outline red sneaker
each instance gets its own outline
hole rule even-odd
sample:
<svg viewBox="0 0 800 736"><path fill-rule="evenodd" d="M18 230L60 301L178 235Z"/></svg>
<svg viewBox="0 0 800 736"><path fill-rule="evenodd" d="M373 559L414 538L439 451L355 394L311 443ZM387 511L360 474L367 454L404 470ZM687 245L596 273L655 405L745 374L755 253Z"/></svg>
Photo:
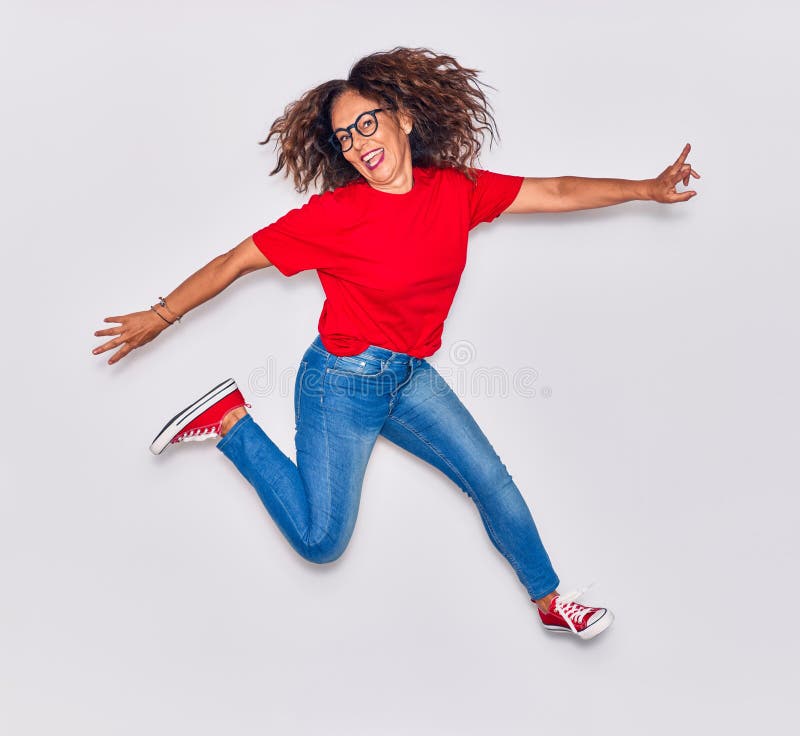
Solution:
<svg viewBox="0 0 800 736"><path fill-rule="evenodd" d="M203 440L218 437L222 419L228 411L241 406L252 406L245 401L234 380L231 378L219 384L180 412L168 422L151 443L150 450L155 454L160 454L168 445L185 441Z"/></svg>
<svg viewBox="0 0 800 736"><path fill-rule="evenodd" d="M590 639L605 630L613 623L614 617L612 612L605 608L585 606L574 601L585 591L580 591L558 596L552 599L547 613L542 612L537 606L542 623L548 630L566 633L574 633L582 639Z"/></svg>

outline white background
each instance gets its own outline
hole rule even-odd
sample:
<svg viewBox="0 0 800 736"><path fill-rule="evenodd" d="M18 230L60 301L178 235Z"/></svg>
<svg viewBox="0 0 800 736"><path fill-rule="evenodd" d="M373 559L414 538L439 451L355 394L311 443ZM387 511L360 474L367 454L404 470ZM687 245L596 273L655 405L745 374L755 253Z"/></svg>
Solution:
<svg viewBox="0 0 800 736"><path fill-rule="evenodd" d="M593 732L606 734L755 733L788 722L796 677L798 426L797 84L796 15L788 2L395 2L137 2L74 2L5 2L0 13L2 105L3 405L0 528L0 730L7 734L508 734ZM210 442L172 448L156 459L146 449L154 434L175 411L228 375L238 379L263 429L293 458L292 392L264 381L268 367L290 379L315 330L323 293L313 272L286 279L273 268L251 274L115 367L90 353L104 317L144 309L212 258L303 201L283 178L268 176L275 154L257 143L286 104L325 79L342 77L361 55L399 45L426 46L453 54L488 82L503 141L481 158L483 167L512 174L654 177L691 141L699 195L687 204L630 203L608 209L557 215L509 216L474 231L466 270L434 362L443 371L457 362L456 345L472 350L460 394L495 446L530 505L566 590L596 580L588 599L616 611L615 627L588 644L547 634L510 566L492 546L469 499L436 471L381 438L368 468L358 525L347 553L333 565L315 566L294 554L246 481ZM536 371L535 396L472 389L467 377L484 368Z"/></svg>

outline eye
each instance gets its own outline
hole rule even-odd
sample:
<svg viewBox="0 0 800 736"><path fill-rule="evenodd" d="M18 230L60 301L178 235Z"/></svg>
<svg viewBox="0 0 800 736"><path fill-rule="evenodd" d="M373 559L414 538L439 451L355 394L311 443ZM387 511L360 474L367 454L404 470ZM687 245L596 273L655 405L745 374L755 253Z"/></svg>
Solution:
<svg viewBox="0 0 800 736"><path fill-rule="evenodd" d="M338 140L340 144L346 144L350 142L351 137L349 134L345 133L342 133L338 134L337 139Z"/></svg>
<svg viewBox="0 0 800 736"><path fill-rule="evenodd" d="M372 129L375 124L374 120L370 117L366 118L366 119L362 120L359 126L359 129L366 132Z"/></svg>

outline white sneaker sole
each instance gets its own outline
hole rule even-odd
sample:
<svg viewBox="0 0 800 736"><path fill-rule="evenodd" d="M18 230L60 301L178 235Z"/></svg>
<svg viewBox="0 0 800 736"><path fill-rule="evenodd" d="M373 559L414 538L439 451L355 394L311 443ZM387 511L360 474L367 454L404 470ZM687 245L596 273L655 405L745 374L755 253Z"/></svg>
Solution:
<svg viewBox="0 0 800 736"><path fill-rule="evenodd" d="M578 632L577 636L583 640L591 639L610 627L614 620L614 614L608 609L605 614L599 619L582 632ZM575 632L568 628L543 624L544 628L550 631L559 633L574 634Z"/></svg>
<svg viewBox="0 0 800 736"><path fill-rule="evenodd" d="M168 446L179 431L213 404L231 393L237 389L237 384L233 378L229 378L216 386L204 395L178 413L171 419L167 423L157 435L150 445L150 451L154 454L160 454Z"/></svg>

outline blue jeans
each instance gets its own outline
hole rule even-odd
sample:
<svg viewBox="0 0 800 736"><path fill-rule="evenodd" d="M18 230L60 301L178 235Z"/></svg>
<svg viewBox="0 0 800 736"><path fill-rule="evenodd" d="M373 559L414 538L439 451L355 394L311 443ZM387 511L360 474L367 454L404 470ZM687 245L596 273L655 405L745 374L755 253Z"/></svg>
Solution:
<svg viewBox="0 0 800 736"><path fill-rule="evenodd" d="M355 356L340 357L326 351L318 334L303 356L295 383L296 465L269 438L249 414L238 421L216 445L254 487L276 524L295 550L306 559L320 564L336 560L345 550L355 527L365 469L379 434L441 470L474 501L492 543L509 562L532 599L539 599L556 589L559 583L527 505L497 453L463 404L435 368L425 360L374 345Z"/></svg>

